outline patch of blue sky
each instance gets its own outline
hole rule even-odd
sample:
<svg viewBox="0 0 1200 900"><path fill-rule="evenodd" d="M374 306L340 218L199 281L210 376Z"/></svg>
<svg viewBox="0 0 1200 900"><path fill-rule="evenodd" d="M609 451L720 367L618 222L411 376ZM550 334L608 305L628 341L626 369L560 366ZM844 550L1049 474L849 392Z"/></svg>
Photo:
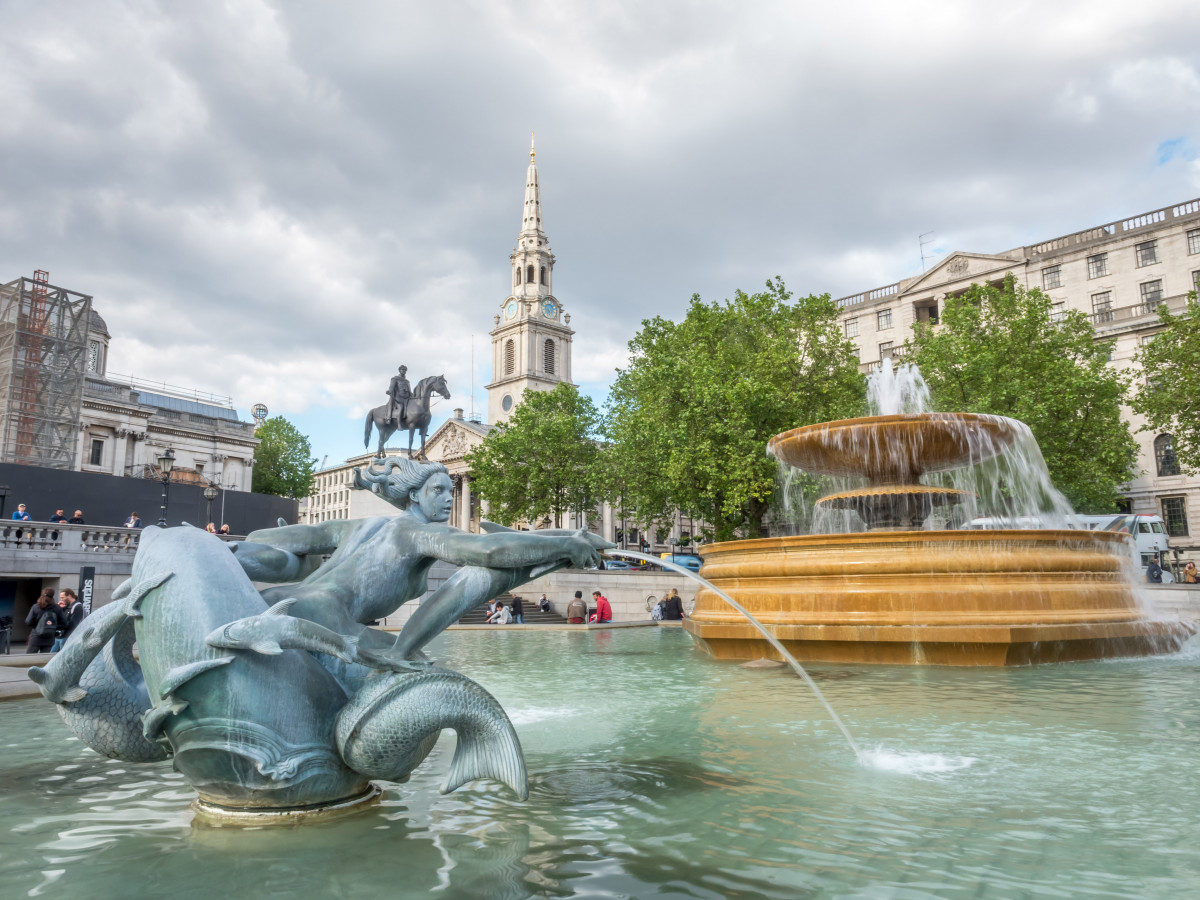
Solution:
<svg viewBox="0 0 1200 900"><path fill-rule="evenodd" d="M1197 152L1188 139L1181 136L1161 142L1156 149L1157 162L1158 166L1164 166L1176 159L1190 162L1197 158Z"/></svg>

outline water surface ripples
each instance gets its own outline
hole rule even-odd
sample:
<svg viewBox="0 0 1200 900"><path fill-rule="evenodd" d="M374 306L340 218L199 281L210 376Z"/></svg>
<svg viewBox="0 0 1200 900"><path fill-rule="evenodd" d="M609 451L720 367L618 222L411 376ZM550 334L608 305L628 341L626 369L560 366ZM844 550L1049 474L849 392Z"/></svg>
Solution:
<svg viewBox="0 0 1200 900"><path fill-rule="evenodd" d="M37 700L0 704L0 881L9 897L245 896L428 897L951 898L1057 896L1172 898L1200 895L1200 805L1191 776L1200 747L1200 657L1191 646L1176 657L1005 670L814 666L813 675L876 764L861 767L804 684L784 670L747 670L709 660L695 650L686 634L669 629L527 635L514 631L445 634L433 647L434 654L487 687L511 713L529 758L530 799L520 804L501 786L482 781L447 797L437 794L455 744L450 732L408 783L388 786L380 806L351 819L294 829L234 829L194 826L188 806L193 794L168 764L136 766L100 758L71 737L51 707Z"/></svg>

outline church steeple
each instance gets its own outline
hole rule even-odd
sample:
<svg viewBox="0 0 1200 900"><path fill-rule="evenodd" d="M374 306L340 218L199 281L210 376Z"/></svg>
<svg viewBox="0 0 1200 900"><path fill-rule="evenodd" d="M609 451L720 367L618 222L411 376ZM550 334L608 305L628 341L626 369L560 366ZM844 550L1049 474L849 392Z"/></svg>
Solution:
<svg viewBox="0 0 1200 900"><path fill-rule="evenodd" d="M519 248L534 248L546 245L546 237L542 227L542 212L533 132L531 133L530 162L527 172L522 227L519 238Z"/></svg>
<svg viewBox="0 0 1200 900"><path fill-rule="evenodd" d="M542 226L541 198L534 142L531 134L530 163L527 170L522 225L516 245L511 253L512 293L501 303L491 335L493 342L493 377L489 386L489 419L493 424L506 420L526 389L549 390L562 381L571 381L571 343L574 332L569 327L570 316L565 313L553 294L553 272L555 259Z"/></svg>

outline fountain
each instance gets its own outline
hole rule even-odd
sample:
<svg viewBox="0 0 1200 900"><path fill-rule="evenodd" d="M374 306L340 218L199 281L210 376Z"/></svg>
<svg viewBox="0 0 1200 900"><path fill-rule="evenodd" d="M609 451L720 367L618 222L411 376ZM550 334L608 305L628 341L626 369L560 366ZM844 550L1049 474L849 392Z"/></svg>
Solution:
<svg viewBox="0 0 1200 900"><path fill-rule="evenodd" d="M782 463L835 490L819 495L812 511L813 533L719 543L703 548L704 577L746 606L798 659L837 662L995 666L1148 654L1175 651L1191 632L1184 624L1151 619L1139 601L1131 576L1131 551L1123 534L1068 529L1069 505L1052 486L1032 436L1025 424L999 416L925 411L929 394L914 367L894 371L889 360L871 379L869 395L876 415L797 428L772 438L767 449ZM687 628L716 658L752 658L779 655L711 591L701 590ZM928 527L980 512L1011 527L973 530Z"/></svg>

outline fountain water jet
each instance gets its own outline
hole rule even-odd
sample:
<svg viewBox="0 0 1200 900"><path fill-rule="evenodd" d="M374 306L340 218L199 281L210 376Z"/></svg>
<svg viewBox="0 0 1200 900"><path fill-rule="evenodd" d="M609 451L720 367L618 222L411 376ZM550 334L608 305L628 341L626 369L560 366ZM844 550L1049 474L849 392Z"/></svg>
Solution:
<svg viewBox="0 0 1200 900"><path fill-rule="evenodd" d="M807 660L909 664L1010 665L1175 651L1191 631L1179 622L1153 621L1141 607L1128 575L1129 546L1123 535L1067 529L1071 508L1051 483L1028 426L1006 417L924 411L929 396L915 368L904 367L896 374L887 360L868 391L878 415L802 427L776 436L768 443L771 454L832 490L817 499L813 531L831 523L845 525L822 533L718 543L702 548L704 576L749 609L795 656ZM686 627L715 657L744 659L773 653L746 623L730 615L709 591L702 590ZM957 506L972 518L980 513L1020 527L991 530L929 528L935 510L951 519Z"/></svg>
<svg viewBox="0 0 1200 900"><path fill-rule="evenodd" d="M726 593L709 582L693 571L669 561L635 551L609 549L603 555L611 557L623 557L640 559L685 575L696 581L703 587L715 593L742 615L783 658L787 663L805 682L823 706L842 733L860 762L864 761L864 755L855 742L849 730L807 672L777 639L746 609Z"/></svg>

